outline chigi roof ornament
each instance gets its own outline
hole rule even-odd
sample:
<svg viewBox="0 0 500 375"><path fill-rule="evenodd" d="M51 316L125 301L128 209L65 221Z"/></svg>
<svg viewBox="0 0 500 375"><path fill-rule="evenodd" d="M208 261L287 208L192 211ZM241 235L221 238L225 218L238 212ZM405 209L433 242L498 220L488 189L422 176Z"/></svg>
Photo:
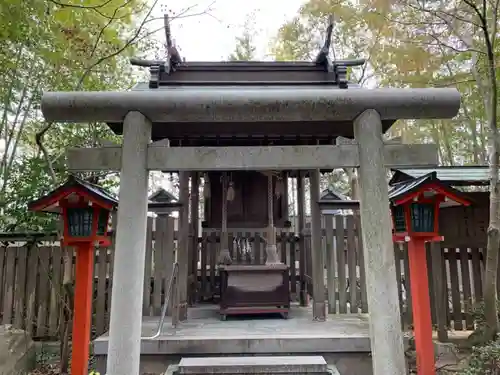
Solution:
<svg viewBox="0 0 500 375"><path fill-rule="evenodd" d="M160 79L162 73L170 74L175 70L178 65L182 63L182 59L176 47L172 41L168 14L164 14L164 25L166 40L166 50L167 58L165 61L157 60L145 60L133 58L129 60L132 65L144 67L149 67L151 75L150 82L150 88L158 88Z"/></svg>
<svg viewBox="0 0 500 375"><path fill-rule="evenodd" d="M321 49L314 62L319 65L324 67L327 71L331 71L335 74L336 80L340 88L348 88L347 67L361 66L365 64L366 60L362 59L336 60L332 62L329 57L330 47L334 24L334 18L332 14L329 18L329 23L326 31L326 35L323 47Z"/></svg>
<svg viewBox="0 0 500 375"><path fill-rule="evenodd" d="M330 16L323 46L314 61L276 61L272 62L256 61L208 62L186 62L180 55L172 40L168 16L164 15L167 56L166 60L154 60L130 59L131 65L150 67L150 74L149 89L155 89L165 86L300 86L319 86L330 85L338 89L346 89L350 86L359 87L356 83L349 82L347 76L347 68L364 65L365 59L331 60L329 55L334 24L332 15Z"/></svg>

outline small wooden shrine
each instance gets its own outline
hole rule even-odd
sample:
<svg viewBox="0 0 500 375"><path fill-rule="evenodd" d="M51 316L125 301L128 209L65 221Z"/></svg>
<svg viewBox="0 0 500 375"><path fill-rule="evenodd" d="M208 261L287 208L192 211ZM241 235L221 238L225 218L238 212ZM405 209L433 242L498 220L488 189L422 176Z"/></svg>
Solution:
<svg viewBox="0 0 500 375"><path fill-rule="evenodd" d="M218 259L220 279L220 311L223 318L228 314L278 312L287 317L290 301L289 268L279 259L276 243L276 228L290 228L288 213L288 176L298 171L270 170L208 171L201 174L204 180L204 217L202 228L220 230L220 250ZM363 65L365 60L331 61L328 56L332 27L329 27L323 48L314 62L201 62L183 63L176 49L168 40L170 59L163 61L132 60L132 64L150 68L151 75L149 84L139 84L132 90L157 91L181 90L186 87L196 87L202 90L242 90L265 86L269 88L306 90L310 88L328 86L333 90L345 90L354 85L347 80L347 67ZM337 130L332 132L330 122L310 122L309 134L304 134L305 122L290 122L285 125L272 121L262 122L212 122L209 127L193 121L185 121L181 126L167 126L153 129L152 135L153 141L168 139L169 147L244 146L278 146L332 144L338 135L349 136L352 131L350 122L336 124ZM264 229L266 233L266 251L264 264L237 264L237 259L232 259L229 249L228 229ZM114 132L121 133L120 124L109 123ZM198 214L191 211L191 216Z"/></svg>
<svg viewBox="0 0 500 375"><path fill-rule="evenodd" d="M279 261L276 246L276 227L290 226L288 219L287 185L286 173L272 172L242 171L238 172L206 173L204 190L205 202L205 218L204 227L221 228L221 250L219 259L220 285L220 311L223 321L230 314L249 314L273 312L281 313L286 319L290 304L289 267ZM228 228L263 228L268 227L265 265L235 264L229 251Z"/></svg>
<svg viewBox="0 0 500 375"><path fill-rule="evenodd" d="M173 194L162 188L159 188L159 189L149 196L148 199L151 203L173 203L178 201L177 196L176 198Z"/></svg>
<svg viewBox="0 0 500 375"><path fill-rule="evenodd" d="M208 228L221 228L223 212L222 191L223 186L227 184L228 193L226 197L227 201L227 228L262 228L267 226L269 210L268 203L268 193L272 194L272 208L274 225L279 228L289 227L288 216L288 182L286 173L273 173L270 177L263 173L255 171L238 171L225 173L215 172L209 172L204 175L204 209L205 213L203 227ZM269 178L271 181L270 192L268 188Z"/></svg>

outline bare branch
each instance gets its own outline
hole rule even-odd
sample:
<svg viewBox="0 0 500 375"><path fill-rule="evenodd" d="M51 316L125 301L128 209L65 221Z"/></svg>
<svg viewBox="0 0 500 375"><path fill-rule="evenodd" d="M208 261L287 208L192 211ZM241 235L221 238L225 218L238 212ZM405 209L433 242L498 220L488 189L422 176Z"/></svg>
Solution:
<svg viewBox="0 0 500 375"><path fill-rule="evenodd" d="M468 79L462 80L454 81L447 83L436 83L431 86L438 88L443 88L453 86L464 83L468 83L475 82L475 80L471 78L472 79Z"/></svg>
<svg viewBox="0 0 500 375"><path fill-rule="evenodd" d="M35 135L35 141L45 160L46 161L50 176L51 177L54 184L56 183L57 179L54 168L53 169L53 164L50 158L49 154L47 150L43 144L43 137L52 126L54 124L51 122L47 124L46 124L42 130Z"/></svg>
<svg viewBox="0 0 500 375"><path fill-rule="evenodd" d="M382 17L390 23L395 23L404 26L416 26L416 22L403 21L399 19L391 17L381 13L382 12L374 12ZM441 22L431 21L432 19L428 21L419 20L418 25L435 26L441 26L446 25L445 23Z"/></svg>
<svg viewBox="0 0 500 375"><path fill-rule="evenodd" d="M428 34L433 40L434 38L434 42L430 42L415 40L407 39L409 40L402 40L403 43L410 44L421 45L434 46L434 47L438 46L442 46L458 53L462 53L470 51L471 52L475 52L480 54L484 54L485 53L476 49L471 49L461 50L455 47L448 44L441 40L436 36L430 33Z"/></svg>
<svg viewBox="0 0 500 375"><path fill-rule="evenodd" d="M58 6L63 7L81 9L99 9L104 7L111 3L114 0L107 0L100 4L92 5L87 5L75 4L65 3L55 0L47 0L50 2Z"/></svg>
<svg viewBox="0 0 500 375"><path fill-rule="evenodd" d="M405 4L414 10L432 15L446 22L450 27L450 19L454 19L461 22L468 23L477 27L480 26L472 20L461 17L455 13L450 13L442 9L428 9L421 5L417 6L413 5L409 2Z"/></svg>
<svg viewBox="0 0 500 375"><path fill-rule="evenodd" d="M371 61L371 58L375 50L379 48L378 43L381 37L382 31L381 27L380 29L379 27L377 34L373 43L371 47L368 55L366 59L366 61ZM358 84L362 84L369 78L365 77L366 71L367 71L368 63L364 63L366 64L363 64L361 75L358 79Z"/></svg>
<svg viewBox="0 0 500 375"><path fill-rule="evenodd" d="M450 19L456 19L463 22L477 27L478 25L470 20L460 18L456 18L456 15L447 12L441 11L430 10L420 6L415 6L410 3L407 3L407 6L418 12L420 11L427 13L442 20L454 34L458 38L466 45L468 49L472 50L472 46L473 44L470 36L467 36L467 41L466 38L462 33L458 32L453 24Z"/></svg>
<svg viewBox="0 0 500 375"><path fill-rule="evenodd" d="M468 0L461 0L470 7L476 14L481 21L482 21L482 18L486 15L485 11L486 11L485 7L485 3L484 0L483 0L484 8L484 13L480 11L478 7L472 2ZM478 27L481 27L481 25L478 25Z"/></svg>
<svg viewBox="0 0 500 375"><path fill-rule="evenodd" d="M15 77L20 61L22 61L21 57L23 50L23 46L21 45L16 54L16 58L15 67L12 71L12 78L11 83L5 97L3 108L4 112L3 113L2 120L0 124L0 136L3 132L5 126L6 128L7 119L8 121L9 103L13 92Z"/></svg>
<svg viewBox="0 0 500 375"><path fill-rule="evenodd" d="M83 73L79 81L76 86L76 90L79 90L83 84L86 78L90 73L94 67L109 59L118 55L131 45L139 35L146 21L159 0L155 0L136 31L133 37L124 44L124 46L113 53L104 57L99 58L97 62L88 67ZM55 123L51 122L45 125L35 136L35 141L41 152L45 161L46 161L49 172L54 184L57 179L49 153L43 143L44 136L52 127ZM103 34L104 30L109 26L112 21L111 20L107 23L106 23L99 34L98 39L95 45L96 46ZM92 51L93 55L96 51L96 47ZM108 4L112 0L106 0ZM91 54L90 58L94 57Z"/></svg>
<svg viewBox="0 0 500 375"><path fill-rule="evenodd" d="M149 10L143 19L133 36L120 48L114 52L106 56L100 58L93 64L86 68L81 77L76 87L76 90L79 90L83 84L86 78L94 67L101 64L105 61L117 56L132 45L136 40L140 34L144 26L152 12L159 0L154 0L154 1ZM91 59L94 56L90 56Z"/></svg>
<svg viewBox="0 0 500 375"><path fill-rule="evenodd" d="M132 45L165 28L160 28L141 36L144 26L152 20L150 17L153 10L156 6L159 0L154 0L132 37L127 40L122 46L113 52L105 56L101 57L96 61L88 66L82 74L74 90L80 90L89 74L92 72L95 67L110 59L116 57ZM35 136L35 141L46 162L52 179L56 183L56 175L53 167L53 163L46 148L43 143L44 136L52 127L55 123L49 122ZM111 17L105 16L109 20L101 29L94 44L89 59L93 58L103 34L106 28L114 21L119 9L127 5L132 0L129 0L114 11ZM187 7L171 19L185 18L193 16L206 14L211 8L215 1L214 1L201 12L191 14L187 14L194 6ZM106 2L91 8L83 6L73 6L76 8L84 8L96 10L103 7L113 0L106 0ZM49 0L61 6L67 6L55 0Z"/></svg>
<svg viewBox="0 0 500 375"><path fill-rule="evenodd" d="M101 28L97 37L94 43L93 47L91 51L90 56L94 56L95 53L103 35L105 31L111 24L115 19L115 17L119 10L123 8L129 4L132 0L128 0L114 10L113 14L109 19L107 23Z"/></svg>

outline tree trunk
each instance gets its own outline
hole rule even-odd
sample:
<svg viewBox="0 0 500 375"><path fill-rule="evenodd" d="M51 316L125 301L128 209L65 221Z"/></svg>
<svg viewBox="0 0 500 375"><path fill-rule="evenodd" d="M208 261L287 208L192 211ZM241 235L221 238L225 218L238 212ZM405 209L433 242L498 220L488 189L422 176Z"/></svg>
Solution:
<svg viewBox="0 0 500 375"><path fill-rule="evenodd" d="M438 126L440 129L443 136L442 135L442 140L445 152L446 157L448 160L449 165L453 166L455 163L453 156L453 152L449 133L447 128L447 124L443 121L438 121Z"/></svg>
<svg viewBox="0 0 500 375"><path fill-rule="evenodd" d="M432 135L433 141L438 147L438 156L440 161L443 162L444 160L444 155L443 150L440 133L435 120L431 120L430 123L432 127Z"/></svg>
<svg viewBox="0 0 500 375"><path fill-rule="evenodd" d="M485 98L485 106L487 114L490 139L490 212L489 225L487 235L487 251L485 271L484 290L484 308L486 328L483 339L487 340L491 340L495 338L498 331L499 323L497 305L497 281L500 239L500 220L499 216L500 200L500 185L498 177L499 169L499 155L500 149L499 144L497 124L498 88L496 78L495 57L492 43L491 43L485 18L481 18L483 25L483 30L487 49L488 65L488 94Z"/></svg>
<svg viewBox="0 0 500 375"><path fill-rule="evenodd" d="M498 213L500 205L500 185L498 180L499 166L499 156L498 137L495 119L489 119L491 134L490 149L490 210L489 225L487 233L487 249L485 270L484 283L484 296L483 296L486 327L483 339L485 341L493 340L497 333L499 324L497 306L497 278L500 240L499 219ZM490 126L494 126L494 131Z"/></svg>

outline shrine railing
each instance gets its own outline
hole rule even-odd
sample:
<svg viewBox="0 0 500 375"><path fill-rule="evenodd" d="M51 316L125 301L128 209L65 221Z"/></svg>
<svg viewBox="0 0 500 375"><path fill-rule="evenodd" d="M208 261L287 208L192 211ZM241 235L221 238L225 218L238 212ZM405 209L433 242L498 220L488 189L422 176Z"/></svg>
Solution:
<svg viewBox="0 0 500 375"><path fill-rule="evenodd" d="M179 312L178 289L178 281L179 266L176 261L173 265L173 269L171 277L170 277L161 313L159 322L156 330L154 334L150 336L141 337L141 339L146 339L146 340L158 338L161 335L167 313L170 308L172 312L172 327L177 327L179 320Z"/></svg>

